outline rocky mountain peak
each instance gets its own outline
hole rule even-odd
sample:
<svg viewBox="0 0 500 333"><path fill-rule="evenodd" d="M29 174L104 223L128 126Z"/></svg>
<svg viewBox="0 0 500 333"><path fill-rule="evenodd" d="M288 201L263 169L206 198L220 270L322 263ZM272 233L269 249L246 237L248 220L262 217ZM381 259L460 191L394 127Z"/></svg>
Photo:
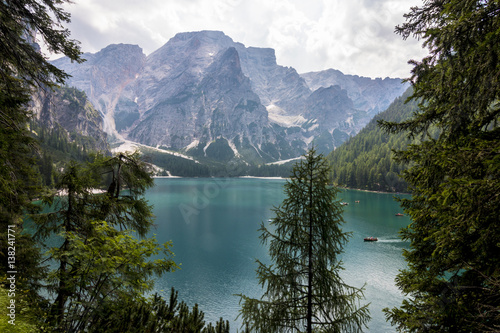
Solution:
<svg viewBox="0 0 500 333"><path fill-rule="evenodd" d="M271 48L266 48L248 47L242 54L245 60L245 65L249 67L246 69L249 74L251 70L251 67L255 66L264 67L268 67L277 66L277 62L275 52L275 50Z"/></svg>
<svg viewBox="0 0 500 333"><path fill-rule="evenodd" d="M312 90L337 85L346 90L349 98L353 101L355 108L368 112L371 117L386 109L394 99L402 95L409 85L403 84L401 79L395 78L374 78L362 77L355 75L347 75L338 70L332 69L316 72L312 72L301 74L301 76Z"/></svg>
<svg viewBox="0 0 500 333"><path fill-rule="evenodd" d="M205 82L202 82L201 86L211 85L211 89L219 89L225 91L236 88L243 84L243 82L249 80L242 72L239 54L233 46L220 52L212 64L206 70L207 75L204 79ZM248 86L249 90L250 86Z"/></svg>
<svg viewBox="0 0 500 333"><path fill-rule="evenodd" d="M92 71L93 77L94 88L103 93L108 93L116 89L120 89L129 82L135 79L137 75L141 72L146 57L139 46L135 45L119 44L113 44L96 53L91 63L95 70Z"/></svg>
<svg viewBox="0 0 500 333"><path fill-rule="evenodd" d="M216 44L228 43L233 44L234 42L230 37L226 35L221 31L205 30L200 31L188 32L181 32L176 34L168 43L172 43L189 41L193 39L202 40L207 43Z"/></svg>
<svg viewBox="0 0 500 333"><path fill-rule="evenodd" d="M320 120L322 126L329 124L336 119L340 119L339 116L351 113L355 110L353 102L348 96L347 91L337 85L333 85L328 87L321 87L316 90L307 98L306 109L304 113L306 117L310 118L315 117Z"/></svg>
<svg viewBox="0 0 500 333"><path fill-rule="evenodd" d="M66 59L53 62L73 76L67 83L85 91L94 105L104 117L105 130L119 139L124 138L148 145L183 151L198 157L223 156L254 161L271 161L299 156L314 141L321 141L320 146L325 153L336 147L347 137L356 133L376 114L406 89L395 79L380 80L346 75L334 70L299 75L295 69L278 65L275 52L272 48L247 47L234 41L219 30L178 33L159 49L146 57L138 46L121 44L111 45L94 54L85 54L88 61L83 64L71 64Z"/></svg>
<svg viewBox="0 0 500 333"><path fill-rule="evenodd" d="M151 65L167 61L163 66L182 65L196 65L200 68L206 68L213 60L216 55L222 50L236 45L231 38L219 31L201 31L195 32L178 33L165 44L157 50L148 56L148 63Z"/></svg>

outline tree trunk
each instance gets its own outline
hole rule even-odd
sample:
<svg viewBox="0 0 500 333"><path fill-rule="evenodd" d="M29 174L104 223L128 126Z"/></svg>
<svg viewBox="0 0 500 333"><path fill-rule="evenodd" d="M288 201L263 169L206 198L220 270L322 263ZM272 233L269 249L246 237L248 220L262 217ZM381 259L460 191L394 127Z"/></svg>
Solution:
<svg viewBox="0 0 500 333"><path fill-rule="evenodd" d="M312 333L312 288L313 256L313 239L312 235L313 231L312 210L313 206L313 173L314 171L311 167L310 171L309 188L309 233L308 256L308 275L307 308L307 333Z"/></svg>
<svg viewBox="0 0 500 333"><path fill-rule="evenodd" d="M70 294L69 287L67 281L68 278L67 273L67 261L66 257L69 246L69 240L66 238L61 248L64 254L60 261L60 265L59 269L60 277L59 283L57 291L57 296L52 306L51 313L52 319L57 329L62 329L59 326L64 316L65 308L65 304ZM72 231L71 217L73 213L73 203L75 190L73 184L68 184L68 207L64 223L64 231L68 232Z"/></svg>

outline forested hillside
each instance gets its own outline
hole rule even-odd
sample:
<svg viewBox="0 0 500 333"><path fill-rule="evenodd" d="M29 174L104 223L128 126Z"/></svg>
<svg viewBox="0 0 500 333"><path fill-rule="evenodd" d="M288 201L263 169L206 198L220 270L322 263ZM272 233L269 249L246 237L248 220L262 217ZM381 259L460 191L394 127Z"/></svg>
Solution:
<svg viewBox="0 0 500 333"><path fill-rule="evenodd" d="M248 165L233 163L219 163L206 159L200 159L196 161L165 153L161 153L152 149L143 148L139 151L144 155L146 160L159 168L156 172L156 176L204 177L238 177L243 176L266 177L289 177L293 162L281 164Z"/></svg>
<svg viewBox="0 0 500 333"><path fill-rule="evenodd" d="M379 114L361 131L327 156L332 166L331 177L333 183L348 187L369 190L395 192L405 192L408 184L398 176L405 166L396 163L392 158L392 149L401 150L409 144L409 139L402 133L395 135L390 135L384 132L378 125L377 121L381 119L388 121L398 122L408 118L418 106L415 101L405 104L406 99L411 95L411 88L392 103L387 110Z"/></svg>

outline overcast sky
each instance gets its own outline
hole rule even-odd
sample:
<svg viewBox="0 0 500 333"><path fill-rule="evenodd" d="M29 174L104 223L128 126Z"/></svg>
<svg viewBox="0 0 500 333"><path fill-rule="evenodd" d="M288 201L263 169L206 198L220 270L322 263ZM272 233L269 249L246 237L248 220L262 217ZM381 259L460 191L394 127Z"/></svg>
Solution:
<svg viewBox="0 0 500 333"><path fill-rule="evenodd" d="M407 64L409 59L421 59L426 53L421 47L421 42L413 39L404 40L394 32L395 26L404 22L403 14L412 6L421 5L422 0L139 0L74 0L74 4L64 6L72 15L72 22L68 27L72 33L72 38L80 41L83 52L96 52L110 44L125 43L140 45L147 55L163 45L178 32L208 30L220 30L237 42L242 42L245 46L270 47L276 50L278 65L294 67L299 73L335 68L345 73L371 77L409 77L411 66Z"/></svg>

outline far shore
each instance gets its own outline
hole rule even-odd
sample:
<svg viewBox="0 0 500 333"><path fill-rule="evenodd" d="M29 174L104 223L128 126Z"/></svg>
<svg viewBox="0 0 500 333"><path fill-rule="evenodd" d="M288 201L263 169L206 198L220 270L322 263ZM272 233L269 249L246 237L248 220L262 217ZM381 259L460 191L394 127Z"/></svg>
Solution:
<svg viewBox="0 0 500 333"><path fill-rule="evenodd" d="M240 176L235 178L242 178L259 179L268 179L285 180L289 178L279 177L267 177L251 176Z"/></svg>
<svg viewBox="0 0 500 333"><path fill-rule="evenodd" d="M274 177L252 176L236 176L230 177L232 176L224 177L202 177L192 176L188 177L178 176L153 176L153 178L167 178L165 179L174 178L198 178L203 179L203 178L207 179L214 178L228 178L251 179L258 179L279 180L286 180L290 178L282 177ZM340 186L336 186L342 190L355 190L365 192L383 194L406 195L411 195L411 193L403 192L393 192L374 190L370 190Z"/></svg>
<svg viewBox="0 0 500 333"><path fill-rule="evenodd" d="M198 177L194 176L190 177L172 176L153 176L153 178L198 178L203 179L203 178L207 179L216 178L240 178L259 179L266 179L285 180L289 178L277 177L267 177L249 176L245 176L225 177Z"/></svg>
<svg viewBox="0 0 500 333"><path fill-rule="evenodd" d="M351 190L355 190L365 192L383 194L396 194L411 195L411 193L401 192L394 192L380 191L372 190L360 189L356 188L344 187L338 186L339 189Z"/></svg>

